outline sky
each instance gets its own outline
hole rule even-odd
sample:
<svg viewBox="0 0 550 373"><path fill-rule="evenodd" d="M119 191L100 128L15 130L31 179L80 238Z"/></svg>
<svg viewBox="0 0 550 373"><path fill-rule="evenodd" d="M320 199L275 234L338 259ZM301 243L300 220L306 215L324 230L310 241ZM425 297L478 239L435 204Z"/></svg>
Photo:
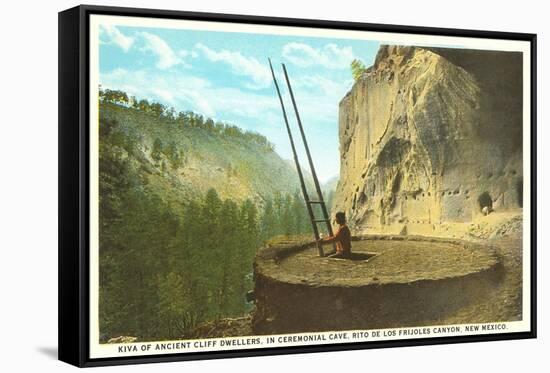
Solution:
<svg viewBox="0 0 550 373"><path fill-rule="evenodd" d="M228 32L100 25L99 61L100 83L103 88L122 90L141 99L157 101L181 111L191 110L213 119L231 123L245 129L264 134L275 146L276 151L283 159L292 159L292 153L280 106L269 68L268 57L272 60L280 88L285 98L285 105L298 148L302 167L307 168L294 114L282 72L281 63L286 65L318 177L322 183L339 174L338 104L353 84L350 67L351 60L358 58L368 66L373 63L379 43L371 41Z"/></svg>

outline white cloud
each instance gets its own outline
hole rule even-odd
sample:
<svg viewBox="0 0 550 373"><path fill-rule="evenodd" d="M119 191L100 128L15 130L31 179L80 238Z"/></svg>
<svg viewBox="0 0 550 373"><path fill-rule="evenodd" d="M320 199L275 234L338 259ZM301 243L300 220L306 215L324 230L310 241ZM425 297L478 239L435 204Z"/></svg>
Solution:
<svg viewBox="0 0 550 373"><path fill-rule="evenodd" d="M173 105L175 102L175 100L173 92L167 89L163 88L152 88L151 91L154 95L160 98L163 104L169 104Z"/></svg>
<svg viewBox="0 0 550 373"><path fill-rule="evenodd" d="M284 58L296 65L302 67L308 67L316 65L320 65L329 68L340 69L345 68L349 68L351 62L354 58L352 48L348 46L342 47L332 43L327 44L321 48L314 48L307 44L303 43L292 42L283 46L282 54Z"/></svg>
<svg viewBox="0 0 550 373"><path fill-rule="evenodd" d="M143 42L143 46L139 49L143 52L152 52L158 59L156 65L159 69L166 69L178 65L182 65L189 68L189 65L185 63L184 59L192 54L188 51L182 50L175 52L168 43L158 36L147 32L141 32L133 37L124 35L116 26L110 25L100 25L101 43L117 45L127 53L138 39Z"/></svg>
<svg viewBox="0 0 550 373"><path fill-rule="evenodd" d="M139 70L133 71L119 68L106 73L101 73L100 82L104 88L120 89L136 97L157 101L173 106L178 110L193 110L210 117L216 116L241 118L247 122L251 120L256 121L263 126L272 126L279 127L283 124L281 111L275 91L269 94L260 94L236 88L214 86L207 80L187 75L174 75L155 70ZM345 94L351 84L351 80L340 82L318 75L308 75L293 79L293 87L298 106L305 126L312 128L319 128L329 123L337 123L338 102ZM290 120L294 122L294 114L288 93L283 96Z"/></svg>
<svg viewBox="0 0 550 373"><path fill-rule="evenodd" d="M100 25L100 36L106 37L103 39L101 39L101 42L107 44L113 44L119 46L125 53L130 49L134 42L134 38L124 35L116 26L112 25Z"/></svg>
<svg viewBox="0 0 550 373"><path fill-rule="evenodd" d="M352 79L337 81L331 79L320 75L306 75L299 77L293 81L293 86L300 87L316 92L317 94L322 93L330 97L342 98L351 87L354 84Z"/></svg>
<svg viewBox="0 0 550 373"><path fill-rule="evenodd" d="M119 68L100 75L100 82L103 88L118 89L127 92L130 96L134 96L160 102L164 104L172 105L181 110L196 110L207 116L213 116L215 112L205 99L204 100L198 92L204 91L210 85L208 81L196 77L180 76L174 78L149 70L143 70L131 71Z"/></svg>
<svg viewBox="0 0 550 373"><path fill-rule="evenodd" d="M236 88L214 87L207 80L190 76L173 76L153 70L143 70L131 71L119 68L100 75L100 82L103 88L118 89L125 91L131 96L157 101L173 106L178 110L193 110L210 117L215 117L219 114L245 118L257 118L260 123L267 110L279 110L275 96L270 95L266 96L244 91Z"/></svg>
<svg viewBox="0 0 550 373"><path fill-rule="evenodd" d="M240 52L236 52L225 50L216 51L198 42L194 47L198 50L209 60L215 62L222 62L230 66L233 73L237 75L244 76L251 78L254 84L248 84L247 87L253 89L259 89L267 87L271 84L271 77L270 72L266 65L259 62L256 58L243 56Z"/></svg>
<svg viewBox="0 0 550 373"><path fill-rule="evenodd" d="M254 119L259 123L263 122L263 118L268 110L279 110L279 104L275 96L268 95L268 96L247 92L233 88L217 88L204 92L206 96L216 109L218 111L249 119Z"/></svg>
<svg viewBox="0 0 550 373"><path fill-rule="evenodd" d="M152 52L158 59L156 65L159 69L166 69L174 66L180 64L187 66L184 61L183 58L187 56L188 51L179 51L177 54L163 39L156 35L146 32L142 32L140 33L146 45L141 50Z"/></svg>

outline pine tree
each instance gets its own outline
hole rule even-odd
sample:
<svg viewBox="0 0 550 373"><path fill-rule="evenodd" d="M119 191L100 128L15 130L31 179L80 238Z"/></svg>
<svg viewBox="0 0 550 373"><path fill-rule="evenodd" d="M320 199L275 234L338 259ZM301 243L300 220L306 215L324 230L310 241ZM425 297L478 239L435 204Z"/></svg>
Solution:
<svg viewBox="0 0 550 373"><path fill-rule="evenodd" d="M218 306L220 314L229 314L240 311L234 304L233 300L238 296L236 289L239 289L239 284L242 280L239 275L240 268L239 261L243 260L239 252L243 243L241 240L241 232L238 228L239 224L239 209L236 203L230 200L225 200L222 205L220 212L220 234L221 240L220 245L224 247L219 258L223 265L220 270L222 270L220 287L218 295Z"/></svg>
<svg viewBox="0 0 550 373"><path fill-rule="evenodd" d="M298 234L311 233L311 224L308 217L307 207L306 206L302 196L297 190L293 196L292 212L295 226L296 233ZM316 214L315 216L321 216Z"/></svg>
<svg viewBox="0 0 550 373"><path fill-rule="evenodd" d="M262 215L260 224L261 230L261 239L265 240L269 239L273 237L277 234L277 219L272 200L271 199L267 199L264 207Z"/></svg>
<svg viewBox="0 0 550 373"><path fill-rule="evenodd" d="M366 70L366 68L362 61L358 60L359 59L354 59L351 63L351 72L353 77L355 81L358 81Z"/></svg>
<svg viewBox="0 0 550 373"><path fill-rule="evenodd" d="M204 198L201 214L204 225L199 235L204 252L204 260L201 265L203 271L207 271L208 275L205 279L208 288L207 293L208 297L207 301L209 308L209 314L214 315L216 318L220 318L219 301L219 285L221 282L223 264L220 259L223 248L220 243L223 242L220 226L220 211L222 202L219 197L215 189L211 188L207 192Z"/></svg>
<svg viewBox="0 0 550 373"><path fill-rule="evenodd" d="M158 138L156 138L153 143L151 154L151 158L157 162L159 162L161 160L161 156L163 151L163 146L162 141Z"/></svg>
<svg viewBox="0 0 550 373"><path fill-rule="evenodd" d="M274 230L276 235L284 234L284 230L283 226L284 222L284 198L282 193L278 192L274 194L273 204L274 208L274 215L275 219Z"/></svg>
<svg viewBox="0 0 550 373"><path fill-rule="evenodd" d="M288 235L286 236L292 235L297 233L295 224L295 220L293 218L292 197L290 194L286 194L284 198L283 203L282 220L283 234Z"/></svg>

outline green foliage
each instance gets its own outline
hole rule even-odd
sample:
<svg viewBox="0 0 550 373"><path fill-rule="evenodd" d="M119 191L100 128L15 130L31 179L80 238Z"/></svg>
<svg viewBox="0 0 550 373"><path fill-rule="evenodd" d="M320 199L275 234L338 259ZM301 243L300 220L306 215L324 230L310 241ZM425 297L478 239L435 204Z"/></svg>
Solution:
<svg viewBox="0 0 550 373"><path fill-rule="evenodd" d="M151 153L151 157L155 162L159 163L164 171L166 171L166 162L162 159L164 155L165 159L168 159L173 169L176 169L182 166L184 162L183 150L179 150L175 142L171 142L165 147L162 142L159 138L156 138L153 143Z"/></svg>
<svg viewBox="0 0 550 373"><path fill-rule="evenodd" d="M150 111L156 115L156 116L161 117L165 112L165 107L161 103L153 102L154 103L150 104Z"/></svg>
<svg viewBox="0 0 550 373"><path fill-rule="evenodd" d="M366 70L366 68L363 62L357 59L354 59L351 63L351 69L352 75L355 81L358 81Z"/></svg>
<svg viewBox="0 0 550 373"><path fill-rule="evenodd" d="M176 169L182 166L184 162L183 155L183 150L178 150L177 146L174 142L170 142L167 147L163 150L164 155L168 158L173 168Z"/></svg>
<svg viewBox="0 0 550 373"><path fill-rule="evenodd" d="M101 90L100 88L99 92L99 96L100 100L107 102L109 102L119 104L128 105L130 101L127 94L125 92L118 90L109 90L111 89Z"/></svg>
<svg viewBox="0 0 550 373"><path fill-rule="evenodd" d="M148 112L150 111L149 107L150 108L149 102L145 99L143 99L139 101L136 108L144 112Z"/></svg>
<svg viewBox="0 0 550 373"><path fill-rule="evenodd" d="M208 191L202 200L190 202L181 208L183 218L178 218L173 207L164 203L159 199L131 189L126 189L116 215L110 210L101 210L101 219L104 224L100 237L100 329L105 338L121 335L137 336L141 339L171 339L184 337L197 323L221 318L238 316L250 311L250 307L245 301L245 293L253 288L252 277L252 263L257 248L261 246L261 239L289 232L289 226L284 220L295 205L283 206L284 218L273 215L273 210L265 209L261 217L256 206L249 200L240 203L230 200L221 200L213 189ZM285 203L295 198L289 195L282 198ZM296 228L289 233L300 233Z"/></svg>
<svg viewBox="0 0 550 373"><path fill-rule="evenodd" d="M250 307L245 301L245 293L253 287L251 278L253 257L262 240L278 234L299 234L299 228L294 227L298 219L303 219L303 205L297 194L278 196L279 215L272 209L273 201L267 201L262 213L249 199L239 203L232 200L222 200L214 189L208 190L202 198L180 205L167 204L158 196L147 193L136 172L122 155L125 150L112 142L116 137L116 124L112 124L109 134L102 135L100 158L100 328L104 339L121 335L137 336L142 340L183 338L198 322L241 315L249 311Z"/></svg>
<svg viewBox="0 0 550 373"><path fill-rule="evenodd" d="M226 317L236 317L250 312L251 305L245 301L245 293L252 289L252 265L256 251L264 241L276 235L310 233L311 229L300 193L264 193L264 203L255 203L250 200L239 201L220 197L216 190L205 188L197 193L181 194L171 180L181 173L171 171L182 166L187 155L198 156L201 149L196 144L213 144L206 154L217 152L224 155L228 173L242 177L253 171L250 181L260 186L258 172L248 166L259 158L259 149L268 149L269 143L264 137L227 124L212 122L192 112L182 112L169 118L158 118L149 101L131 98L128 105L103 101L100 106L99 147L99 300L100 334L103 341L122 335L136 336L142 340L182 339L199 323ZM284 164L272 154L262 155L277 165ZM229 147L239 148L239 152L227 157ZM120 97L120 94L110 94L104 97ZM277 177L281 178L281 169L277 169ZM220 142L219 137L233 140Z"/></svg>
<svg viewBox="0 0 550 373"><path fill-rule="evenodd" d="M215 122L210 118L205 118L200 114L195 113L191 111L180 112L176 113L175 107L167 107L161 103L155 102L150 102L145 99L138 100L134 95L130 99L127 94L121 90L99 89L99 96L100 102L129 107L145 113L149 113L156 117L179 123L184 126L186 126L203 129L211 133L218 134L231 138L240 138L257 144L262 146L268 151L274 151L274 145L268 141L266 137L255 132L243 130L237 126L221 122Z"/></svg>
<svg viewBox="0 0 550 373"><path fill-rule="evenodd" d="M152 159L158 162L161 160L161 155L163 151L163 145L161 140L157 138L156 138L154 142L152 147L151 154Z"/></svg>
<svg viewBox="0 0 550 373"><path fill-rule="evenodd" d="M293 194L288 194L276 193L272 199L267 199L264 206L261 216L259 218L259 232L262 239L266 240L275 236L284 235L292 235L311 234L312 230L305 203L300 193L297 191Z"/></svg>

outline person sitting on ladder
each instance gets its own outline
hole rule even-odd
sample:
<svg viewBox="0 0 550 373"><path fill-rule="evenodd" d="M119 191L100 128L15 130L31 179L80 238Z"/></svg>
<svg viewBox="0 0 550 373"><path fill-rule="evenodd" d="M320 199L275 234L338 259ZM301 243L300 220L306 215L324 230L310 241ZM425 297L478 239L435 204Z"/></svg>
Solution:
<svg viewBox="0 0 550 373"><path fill-rule="evenodd" d="M328 257L337 258L349 258L351 253L351 233L346 223L346 218L344 212L337 212L335 216L336 221L339 225L339 228L336 233L332 236L326 237L318 241L323 244L328 243L336 243L336 252Z"/></svg>

